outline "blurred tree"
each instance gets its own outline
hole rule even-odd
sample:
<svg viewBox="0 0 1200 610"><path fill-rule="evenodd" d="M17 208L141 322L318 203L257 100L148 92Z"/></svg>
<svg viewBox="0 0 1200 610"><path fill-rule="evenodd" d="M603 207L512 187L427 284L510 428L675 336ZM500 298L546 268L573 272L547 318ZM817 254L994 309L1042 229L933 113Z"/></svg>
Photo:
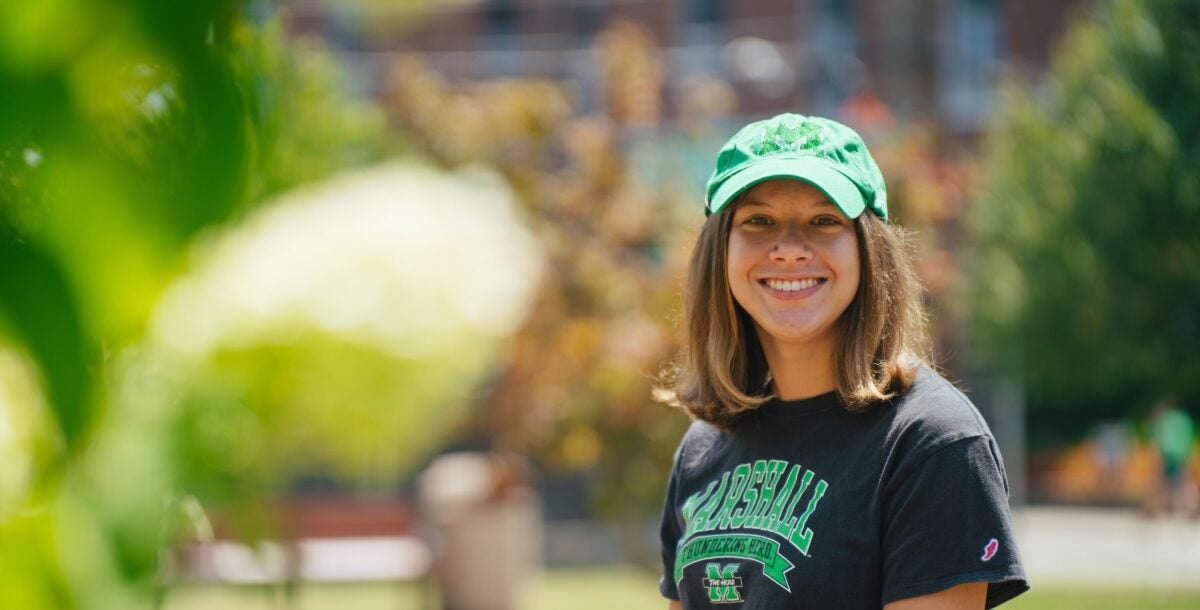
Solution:
<svg viewBox="0 0 1200 610"><path fill-rule="evenodd" d="M549 80L519 79L450 84L416 57L405 57L394 64L389 81L388 105L394 121L413 145L447 167L483 162L500 170L514 186L549 262L531 314L520 329L481 401L486 429L497 450L532 453L545 465L594 477L599 483L593 505L609 518L628 519L638 527L623 529L637 536L644 515L658 509L673 450L688 420L650 399L655 373L675 351L671 322L678 314L679 278L701 215L689 192L671 188L671 180L653 188L636 180L633 149L637 136L659 120L662 88L661 53L644 27L620 20L596 39L597 60L603 68L604 112L580 117L560 85ZM623 86L624 78L637 78L638 87ZM666 153L682 159L683 150Z"/></svg>
<svg viewBox="0 0 1200 610"><path fill-rule="evenodd" d="M603 93L607 115L618 124L631 126L652 127L660 122L664 83L663 62L658 46L647 29L634 21L616 20L600 35L596 42L603 79L604 89Z"/></svg>
<svg viewBox="0 0 1200 610"><path fill-rule="evenodd" d="M943 133L933 124L909 124L890 129L876 128L867 135L872 153L887 180L889 214L907 233L909 245L915 257L916 269L926 293L926 308L937 364L958 375L964 372L962 336L963 318L947 306L964 277L958 253L962 248L965 202L967 194L977 187L977 170L974 156L944 151ZM859 128L852 117L846 117L852 127Z"/></svg>
<svg viewBox="0 0 1200 610"><path fill-rule="evenodd" d="M970 223L977 245L969 270L973 288L960 305L976 323L974 349L981 362L1020 373L1031 409L1044 420L1052 418L1080 432L1089 428L1080 421L1133 413L1160 396L1173 395L1194 409L1200 405L1200 247L1200 93L1200 5L1190 0L1113 0L1101 3L1069 32L1046 81L1034 89L1013 81L1002 89L1000 111L987 143L985 189L970 211Z"/></svg>

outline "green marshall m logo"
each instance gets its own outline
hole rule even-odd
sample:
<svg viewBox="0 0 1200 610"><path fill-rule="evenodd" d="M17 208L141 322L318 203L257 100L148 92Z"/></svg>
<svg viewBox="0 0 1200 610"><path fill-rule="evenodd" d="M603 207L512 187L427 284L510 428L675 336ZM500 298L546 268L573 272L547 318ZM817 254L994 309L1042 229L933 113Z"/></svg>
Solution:
<svg viewBox="0 0 1200 610"><path fill-rule="evenodd" d="M706 568L706 576L703 580L703 585L708 592L709 600L713 603L739 603L743 602L740 592L742 585L742 578L735 577L739 564L727 564L723 566L717 563L707 563Z"/></svg>
<svg viewBox="0 0 1200 610"><path fill-rule="evenodd" d="M796 152L812 150L820 146L823 139L823 131L819 126L811 123L802 123L791 125L782 122L772 128L764 130L756 154L763 156L777 153Z"/></svg>
<svg viewBox="0 0 1200 610"><path fill-rule="evenodd" d="M685 567L694 563L719 558L747 559L761 564L765 578L790 592L786 573L795 567L781 552L781 544L776 537L806 557L815 533L806 525L830 486L817 478L814 472L781 460L759 460L752 463L741 464L709 483L706 489L689 497L681 509L687 528L677 547L674 574L676 583L681 581ZM737 533L720 533L737 529ZM708 563L707 569L718 564ZM760 535L756 531L773 536Z"/></svg>

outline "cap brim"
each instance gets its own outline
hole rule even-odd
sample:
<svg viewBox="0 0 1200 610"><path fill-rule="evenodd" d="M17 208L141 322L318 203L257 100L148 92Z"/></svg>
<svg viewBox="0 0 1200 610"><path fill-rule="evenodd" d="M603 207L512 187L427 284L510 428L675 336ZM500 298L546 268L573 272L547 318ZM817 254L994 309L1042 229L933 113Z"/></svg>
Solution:
<svg viewBox="0 0 1200 610"><path fill-rule="evenodd" d="M710 214L718 212L744 191L763 181L781 178L802 180L811 184L823 192L848 218L855 219L866 209L866 203L861 193L851 180L819 157L806 156L802 157L775 157L759 160L727 178L718 188L711 198L706 213Z"/></svg>

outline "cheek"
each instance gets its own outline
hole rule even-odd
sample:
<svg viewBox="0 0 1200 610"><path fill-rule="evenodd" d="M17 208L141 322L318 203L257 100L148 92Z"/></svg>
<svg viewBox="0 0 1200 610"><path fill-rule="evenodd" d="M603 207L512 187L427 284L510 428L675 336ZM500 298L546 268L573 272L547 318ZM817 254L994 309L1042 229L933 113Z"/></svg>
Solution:
<svg viewBox="0 0 1200 610"><path fill-rule="evenodd" d="M744 306L743 298L748 298L748 278L753 266L753 260L751 250L745 242L731 237L727 246L725 268L727 290L735 302Z"/></svg>
<svg viewBox="0 0 1200 610"><path fill-rule="evenodd" d="M852 281L847 284L848 294L848 301L847 306L853 301L858 292L861 281L861 276L856 265L853 272L851 273Z"/></svg>
<svg viewBox="0 0 1200 610"><path fill-rule="evenodd" d="M842 250L840 258L845 269L855 277L859 276L860 270L860 258L857 243L853 240L849 240L848 243L844 244Z"/></svg>
<svg viewBox="0 0 1200 610"><path fill-rule="evenodd" d="M856 236L851 235L830 243L828 263L832 266L837 274L844 289L853 294L857 292L858 285L861 280L860 258Z"/></svg>
<svg viewBox="0 0 1200 610"><path fill-rule="evenodd" d="M738 276L740 272L744 272L747 265L747 246L742 239L740 239L735 236L731 236L727 243L726 260L726 265L727 279L732 283Z"/></svg>

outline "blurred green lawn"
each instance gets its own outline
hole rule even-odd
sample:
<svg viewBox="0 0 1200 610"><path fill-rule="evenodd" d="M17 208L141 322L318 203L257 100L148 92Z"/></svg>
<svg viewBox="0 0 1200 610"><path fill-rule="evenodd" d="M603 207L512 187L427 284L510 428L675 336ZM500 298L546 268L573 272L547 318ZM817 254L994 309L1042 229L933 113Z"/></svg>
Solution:
<svg viewBox="0 0 1200 610"><path fill-rule="evenodd" d="M539 579L530 591L522 610L662 610L667 606L657 592L656 579L653 575L630 568L554 569ZM1200 608L1200 584L1193 590L1173 590L1048 586L1039 586L1004 606L1004 610L1195 610ZM437 610L436 600L424 594L423 586L407 583L400 585L375 584L309 585L301 587L293 610ZM166 610L277 610L284 607L274 591L259 588L204 585L184 585L172 589L167 596Z"/></svg>

